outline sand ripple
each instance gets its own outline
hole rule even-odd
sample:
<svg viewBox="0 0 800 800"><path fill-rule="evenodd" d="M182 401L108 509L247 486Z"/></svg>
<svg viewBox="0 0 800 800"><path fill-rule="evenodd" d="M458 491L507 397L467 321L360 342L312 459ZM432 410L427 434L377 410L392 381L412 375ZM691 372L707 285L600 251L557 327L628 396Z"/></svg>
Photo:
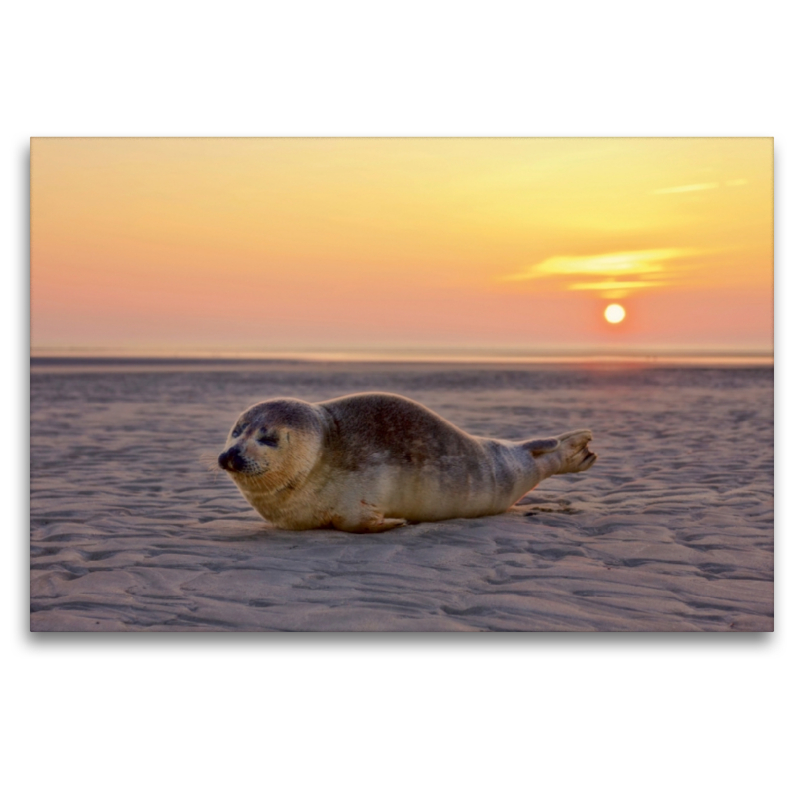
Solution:
<svg viewBox="0 0 800 800"><path fill-rule="evenodd" d="M773 630L773 388L772 369L592 369L474 368L269 365L256 369L106 370L31 368L31 629L39 630ZM522 439L592 426L601 460L587 473L549 478L508 515L416 525L372 537L329 531L290 533L270 528L250 509L226 477L208 469L236 415L247 405L270 396L289 395L313 401L364 390L394 391L419 400L474 434Z"/></svg>

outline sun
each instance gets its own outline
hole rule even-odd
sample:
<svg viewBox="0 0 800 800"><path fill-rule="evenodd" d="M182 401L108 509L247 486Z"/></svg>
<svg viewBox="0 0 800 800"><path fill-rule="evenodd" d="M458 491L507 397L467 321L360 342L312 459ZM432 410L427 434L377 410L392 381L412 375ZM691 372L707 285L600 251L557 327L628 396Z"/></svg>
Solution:
<svg viewBox="0 0 800 800"><path fill-rule="evenodd" d="M609 304L604 311L604 317L609 323L616 324L621 322L626 317L626 311L620 304Z"/></svg>

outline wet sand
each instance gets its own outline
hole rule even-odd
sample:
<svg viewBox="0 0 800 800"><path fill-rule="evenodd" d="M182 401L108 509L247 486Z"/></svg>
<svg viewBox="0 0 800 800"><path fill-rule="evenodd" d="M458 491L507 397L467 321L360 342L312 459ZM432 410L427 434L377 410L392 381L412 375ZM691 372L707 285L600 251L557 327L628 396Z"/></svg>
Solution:
<svg viewBox="0 0 800 800"><path fill-rule="evenodd" d="M579 367L272 363L91 365L33 361L31 376L31 631L260 631L264 630L327 631L768 631L773 629L773 370L769 368L603 366ZM248 506L228 477L211 467L233 421L248 404L278 395L318 401L357 391L392 391L423 403L472 434L512 439L549 435L580 427L592 427L598 462L586 473L547 478L506 515L420 524L377 535L359 535L330 531L287 532L271 528Z"/></svg>

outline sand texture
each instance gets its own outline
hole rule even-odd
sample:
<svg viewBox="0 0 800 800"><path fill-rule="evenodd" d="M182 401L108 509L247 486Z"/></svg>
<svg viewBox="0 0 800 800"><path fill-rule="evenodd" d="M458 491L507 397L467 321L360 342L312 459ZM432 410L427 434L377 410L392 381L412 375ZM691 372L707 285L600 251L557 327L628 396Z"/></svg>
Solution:
<svg viewBox="0 0 800 800"><path fill-rule="evenodd" d="M771 368L509 367L281 363L155 367L150 365L64 368L34 361L31 376L31 629L35 631L476 631L768 631L773 629L773 373ZM421 524L369 536L329 531L289 532L272 529L249 507L227 476L210 468L239 412L254 402L280 395L318 401L358 391L391 391L418 400L472 434L511 439L550 435L581 427L592 427L598 462L586 473L548 478L509 513L495 517Z"/></svg>

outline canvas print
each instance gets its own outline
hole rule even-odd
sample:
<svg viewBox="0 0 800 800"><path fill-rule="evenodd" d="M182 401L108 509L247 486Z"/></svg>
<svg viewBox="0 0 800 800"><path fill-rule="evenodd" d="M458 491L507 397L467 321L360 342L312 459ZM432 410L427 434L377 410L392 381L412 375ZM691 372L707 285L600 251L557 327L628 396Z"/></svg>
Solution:
<svg viewBox="0 0 800 800"><path fill-rule="evenodd" d="M773 619L773 144L770 138L222 138L36 138L31 141L30 619L31 631L415 631L772 631Z"/></svg>

